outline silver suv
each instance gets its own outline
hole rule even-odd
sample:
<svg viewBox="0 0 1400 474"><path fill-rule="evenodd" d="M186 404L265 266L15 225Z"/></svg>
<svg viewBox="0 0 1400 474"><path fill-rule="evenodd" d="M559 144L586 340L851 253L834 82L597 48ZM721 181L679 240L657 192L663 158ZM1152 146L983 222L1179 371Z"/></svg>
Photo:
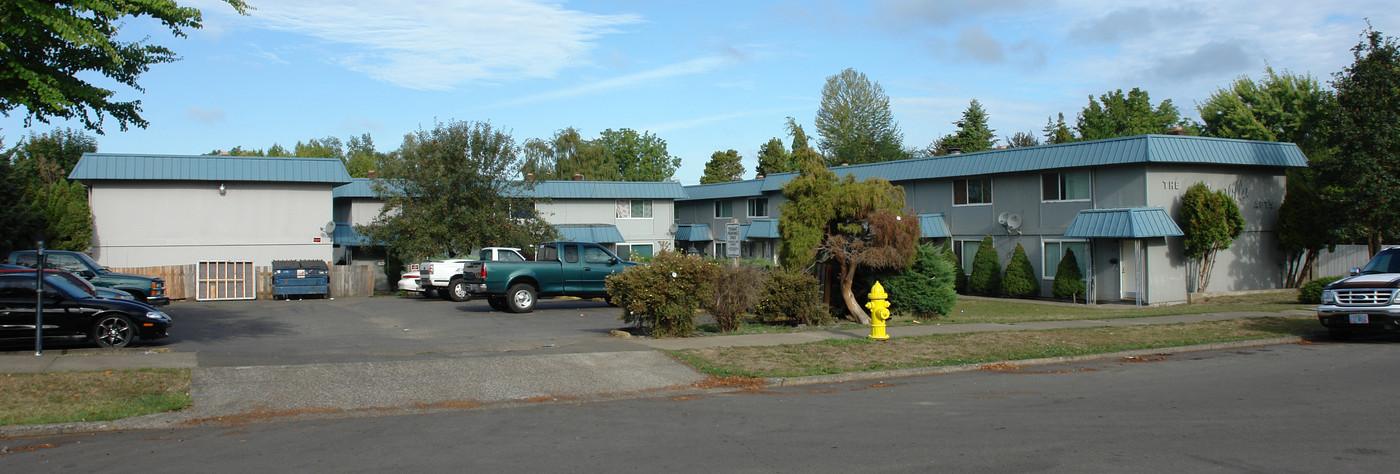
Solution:
<svg viewBox="0 0 1400 474"><path fill-rule="evenodd" d="M1317 310L1319 321L1334 338L1345 339L1356 333L1400 332L1400 302L1396 299L1400 290L1400 246L1382 250L1361 269L1353 268L1349 277L1330 284L1322 292L1320 305Z"/></svg>

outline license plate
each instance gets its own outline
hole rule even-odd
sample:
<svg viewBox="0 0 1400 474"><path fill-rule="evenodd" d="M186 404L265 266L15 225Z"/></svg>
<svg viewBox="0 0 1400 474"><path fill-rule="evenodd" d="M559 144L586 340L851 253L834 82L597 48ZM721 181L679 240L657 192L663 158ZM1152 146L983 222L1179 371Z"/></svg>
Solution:
<svg viewBox="0 0 1400 474"><path fill-rule="evenodd" d="M1369 324L1369 319L1367 314L1349 314L1349 322L1352 324Z"/></svg>

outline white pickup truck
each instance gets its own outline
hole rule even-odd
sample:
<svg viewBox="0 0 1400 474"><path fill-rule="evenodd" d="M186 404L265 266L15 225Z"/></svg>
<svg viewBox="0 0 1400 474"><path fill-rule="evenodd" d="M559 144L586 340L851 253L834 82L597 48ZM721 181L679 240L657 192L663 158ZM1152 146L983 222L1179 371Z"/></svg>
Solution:
<svg viewBox="0 0 1400 474"><path fill-rule="evenodd" d="M428 297L434 293L444 299L459 302L466 301L471 298L471 293L463 281L463 269L466 263L476 261L505 261L522 262L527 260L522 256L519 248L495 247L486 247L477 252L477 259L449 259L429 262L425 262L419 265L420 277L419 281L424 295Z"/></svg>

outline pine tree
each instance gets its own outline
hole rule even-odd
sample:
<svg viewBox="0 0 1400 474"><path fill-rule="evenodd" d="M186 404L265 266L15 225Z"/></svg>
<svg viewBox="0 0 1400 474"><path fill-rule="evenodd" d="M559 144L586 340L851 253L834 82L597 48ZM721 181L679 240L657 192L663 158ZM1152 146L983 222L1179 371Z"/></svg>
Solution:
<svg viewBox="0 0 1400 474"><path fill-rule="evenodd" d="M993 245L993 238L989 235L985 236L974 257L972 272L968 279L968 292L989 295L998 295L1002 289L1001 269L997 252Z"/></svg>
<svg viewBox="0 0 1400 474"><path fill-rule="evenodd" d="M1022 245L1017 243L1010 261L1007 265L1003 282L1003 291L1012 297L1025 297L1036 296L1039 292L1039 286L1034 269Z"/></svg>
<svg viewBox="0 0 1400 474"><path fill-rule="evenodd" d="M1063 256L1058 265L1052 291L1053 296L1057 298L1072 298L1085 295L1086 287L1083 276L1079 269L1079 265L1073 251L1066 249Z"/></svg>

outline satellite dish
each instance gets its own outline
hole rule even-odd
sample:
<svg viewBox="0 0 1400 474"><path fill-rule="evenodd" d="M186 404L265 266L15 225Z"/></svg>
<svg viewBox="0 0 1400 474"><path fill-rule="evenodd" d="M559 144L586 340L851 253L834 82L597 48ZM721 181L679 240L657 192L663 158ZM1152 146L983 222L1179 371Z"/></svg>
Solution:
<svg viewBox="0 0 1400 474"><path fill-rule="evenodd" d="M997 219L997 223L1001 225L1007 225L1008 218L1010 214L1006 212L1003 212L998 215Z"/></svg>
<svg viewBox="0 0 1400 474"><path fill-rule="evenodd" d="M1021 223L1021 217L1017 214L1009 214L1006 218L1006 226L1009 231L1015 231L1020 227Z"/></svg>
<svg viewBox="0 0 1400 474"><path fill-rule="evenodd" d="M668 231L669 234L674 235L678 230L678 224L674 223L672 223L669 228Z"/></svg>
<svg viewBox="0 0 1400 474"><path fill-rule="evenodd" d="M323 231L327 234L332 234L336 227L335 221L328 221L323 228Z"/></svg>

